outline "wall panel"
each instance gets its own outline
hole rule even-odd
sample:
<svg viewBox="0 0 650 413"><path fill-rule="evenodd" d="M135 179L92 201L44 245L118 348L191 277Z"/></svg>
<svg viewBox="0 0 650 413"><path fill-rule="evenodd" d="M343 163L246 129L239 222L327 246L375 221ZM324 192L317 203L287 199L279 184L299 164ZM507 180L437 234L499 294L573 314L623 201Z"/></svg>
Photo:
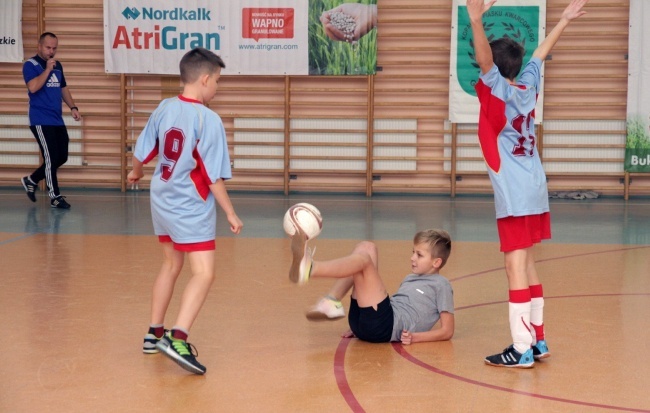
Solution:
<svg viewBox="0 0 650 413"><path fill-rule="evenodd" d="M451 0L380 0L378 7L378 73L374 76L325 77L269 76L222 76L219 92L209 106L222 116L230 145L234 177L228 184L231 189L243 190L359 192L363 193L412 192L452 194L491 192L475 135L475 125L452 125L447 121L448 112ZM630 1L590 0L587 15L568 27L545 64L545 120L538 130L541 152L549 172L549 190L591 189L614 195L650 195L650 179L644 174L627 175L622 171L626 113L628 10ZM103 0L23 0L23 31L26 59L35 53L36 38L43 31L53 31L60 37L58 58L63 62L70 88L84 118L81 124L70 127L78 130L81 164L61 168L61 186L127 188L124 183L133 144L152 110L161 99L181 92L178 76L106 75L103 65ZM19 64L0 64L0 86L3 90L0 115L25 115L28 104ZM1 125L12 134L0 134L0 159L11 146L32 138L28 128L18 122ZM8 164L0 165L0 185L16 186L19 179L36 165ZM565 0L547 0L547 28L554 26L566 4ZM38 157L37 150L26 151L29 156Z"/></svg>

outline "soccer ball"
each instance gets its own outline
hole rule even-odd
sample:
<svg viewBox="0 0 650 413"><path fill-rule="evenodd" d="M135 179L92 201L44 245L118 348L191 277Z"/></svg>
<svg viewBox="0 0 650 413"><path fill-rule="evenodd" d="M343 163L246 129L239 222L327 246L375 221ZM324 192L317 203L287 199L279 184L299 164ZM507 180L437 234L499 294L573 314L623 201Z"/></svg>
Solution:
<svg viewBox="0 0 650 413"><path fill-rule="evenodd" d="M307 239L312 239L319 235L322 229L322 217L320 211L313 205L306 203L299 203L290 207L285 213L283 223L283 228L287 235L292 236L296 233L298 226L307 235Z"/></svg>

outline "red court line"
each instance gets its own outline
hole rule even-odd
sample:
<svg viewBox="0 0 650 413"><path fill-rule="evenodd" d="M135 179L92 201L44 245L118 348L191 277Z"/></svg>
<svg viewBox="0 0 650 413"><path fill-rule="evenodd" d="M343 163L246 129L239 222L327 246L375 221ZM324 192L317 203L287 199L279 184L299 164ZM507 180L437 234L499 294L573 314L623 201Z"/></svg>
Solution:
<svg viewBox="0 0 650 413"><path fill-rule="evenodd" d="M567 399L528 392L503 387L481 382L454 374L440 369L425 363L409 354L400 343L394 342L392 344L395 351L404 358L412 363L435 373L457 380L467 383L495 390L516 394L542 399L577 405L584 406L607 409L614 409L622 411L648 413L650 410L640 409L609 405L599 404Z"/></svg>
<svg viewBox="0 0 650 413"><path fill-rule="evenodd" d="M650 413L650 410L591 403L527 392L489 384L464 377L445 371L425 363L408 353L400 343L394 342L392 345L394 350L403 357L412 363L438 374L467 383L500 391L559 402L606 409L615 409L623 411ZM631 296L649 296L650 293L603 293L601 294L568 295L544 297L547 299L576 298L589 297ZM456 311L464 309L507 303L509 301L497 301L470 305L456 308Z"/></svg>
<svg viewBox="0 0 650 413"><path fill-rule="evenodd" d="M400 343L390 343L396 352L412 363L438 374L464 382L491 389L542 399L577 405L599 408L633 412L650 413L650 410L591 403L521 391L481 382L453 374L442 370L418 360L407 352ZM353 394L346 377L344 367L345 355L350 339L343 338L336 350L334 362L334 373L340 392L353 412L366 412ZM650 246L639 246L641 247L624 248L554 257L536 261L540 262L599 254L649 248ZM650 293L604 293L602 294L557 296L551 297L544 297L546 299L588 297L621 296L650 295ZM504 269L504 266L463 276L450 280L450 282ZM458 310L495 304L506 303L507 301L491 302L471 305L455 308Z"/></svg>
<svg viewBox="0 0 650 413"><path fill-rule="evenodd" d="M642 292L640 293L610 293L588 294L571 295L553 296L545 296L544 298L545 300L566 298L575 298L598 297L621 296L646 296L650 295L650 292ZM480 307L497 304L504 304L508 303L508 300L504 300L502 301L497 301L475 304L473 304L455 308L455 311L463 310L464 309Z"/></svg>
<svg viewBox="0 0 650 413"><path fill-rule="evenodd" d="M353 412L358 413L366 412L365 411L354 395L350 387L345 374L344 362L346 350L351 340L350 338L342 338L335 353L334 362L334 375L340 392Z"/></svg>
<svg viewBox="0 0 650 413"><path fill-rule="evenodd" d="M423 362L413 356L398 342L391 342L393 348L397 353L408 361L429 371L463 382L495 390L542 399L583 406L606 409L614 409L622 411L646 413L650 413L650 410L592 403L527 392L486 383L464 377L445 371ZM360 413L365 411L354 395L350 387L345 374L344 364L345 354L351 338L342 338L336 350L334 361L334 373L339 390L353 413Z"/></svg>
<svg viewBox="0 0 650 413"><path fill-rule="evenodd" d="M624 248L620 248L611 250L607 250L584 253L555 257L552 257L540 260L536 260L536 263L577 257L584 256L607 253L626 251L630 250L643 249L650 248L650 246L637 246L639 247ZM503 266L495 268L474 273L454 278L448 281L453 282L463 279L473 277L484 274L505 269Z"/></svg>
<svg viewBox="0 0 650 413"><path fill-rule="evenodd" d="M624 407L586 402L528 392L504 387L482 382L464 377L445 371L421 361L413 356L398 342L391 342L393 348L397 353L408 361L429 371L463 382L499 391L547 400L583 406L606 409L614 409L622 411L650 413L650 410ZM347 338L343 338L339 344L335 354L334 365L334 372L337 384L341 393L353 412L366 412L354 395L350 387L345 374L344 365L345 353L351 339ZM648 296L650 293L629 293L625 294L609 293L601 294L573 295L545 297L545 299L573 298L584 297L632 296ZM458 310L478 307L496 304L506 303L508 301L500 301L477 304L456 308Z"/></svg>

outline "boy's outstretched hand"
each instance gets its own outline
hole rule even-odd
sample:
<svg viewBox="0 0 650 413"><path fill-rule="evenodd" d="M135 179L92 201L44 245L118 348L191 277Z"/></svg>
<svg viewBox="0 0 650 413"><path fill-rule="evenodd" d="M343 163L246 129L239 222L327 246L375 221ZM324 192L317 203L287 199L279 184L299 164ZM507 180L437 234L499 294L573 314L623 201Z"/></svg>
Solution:
<svg viewBox="0 0 650 413"><path fill-rule="evenodd" d="M562 17L570 21L579 17L580 17L588 12L581 10L589 0L572 0L563 12Z"/></svg>
<svg viewBox="0 0 650 413"><path fill-rule="evenodd" d="M487 3L485 3L485 0L467 0L466 4L467 10L470 20L475 19L480 19L484 13L488 11L497 0L491 0Z"/></svg>

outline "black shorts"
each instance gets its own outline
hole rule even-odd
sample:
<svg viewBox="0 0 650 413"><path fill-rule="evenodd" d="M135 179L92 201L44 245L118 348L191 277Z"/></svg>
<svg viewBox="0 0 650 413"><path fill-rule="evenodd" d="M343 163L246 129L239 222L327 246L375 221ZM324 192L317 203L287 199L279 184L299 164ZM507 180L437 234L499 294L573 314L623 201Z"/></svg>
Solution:
<svg viewBox="0 0 650 413"><path fill-rule="evenodd" d="M357 300L352 297L348 317L350 328L357 338L370 342L378 343L391 341L394 319L393 310L388 296L379 304L376 311L373 307L359 307Z"/></svg>

